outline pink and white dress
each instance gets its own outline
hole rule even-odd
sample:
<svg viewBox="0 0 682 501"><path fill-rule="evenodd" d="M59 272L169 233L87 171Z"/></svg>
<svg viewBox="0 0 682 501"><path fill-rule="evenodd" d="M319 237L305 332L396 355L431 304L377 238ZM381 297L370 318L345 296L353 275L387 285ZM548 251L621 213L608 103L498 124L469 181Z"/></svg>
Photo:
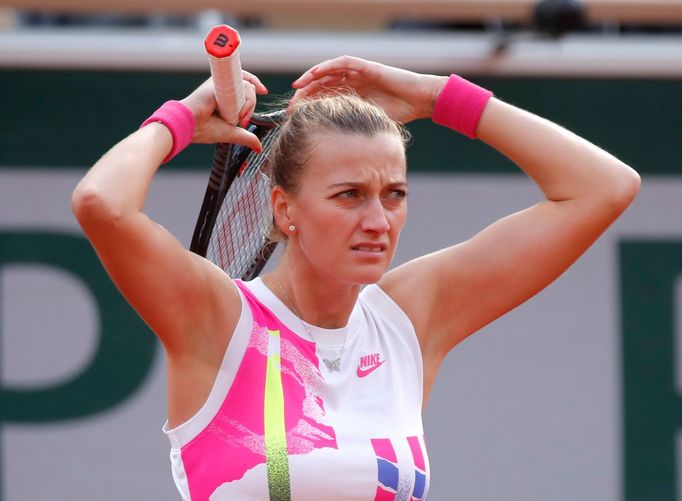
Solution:
<svg viewBox="0 0 682 501"><path fill-rule="evenodd" d="M242 298L242 313L207 401L193 418L171 430L163 427L171 443L172 476L184 500L258 500L297 501L342 500L413 501L426 499L429 482L429 466L424 440L421 414L423 382L421 353L413 326L403 311L376 285L365 286L345 328L324 329L306 323L307 333L299 319L258 278L250 282L236 282ZM341 355L340 363L332 362Z"/></svg>

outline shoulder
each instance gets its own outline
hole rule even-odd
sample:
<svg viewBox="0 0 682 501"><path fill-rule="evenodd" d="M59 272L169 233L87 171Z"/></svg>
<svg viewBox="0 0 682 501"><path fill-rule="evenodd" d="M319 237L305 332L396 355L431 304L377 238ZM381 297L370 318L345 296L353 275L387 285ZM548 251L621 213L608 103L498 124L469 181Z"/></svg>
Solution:
<svg viewBox="0 0 682 501"><path fill-rule="evenodd" d="M363 321L366 323L371 323L379 336L398 336L410 343L417 342L417 337L415 327L412 321L401 306L378 284L372 284L365 287L360 294L358 301L359 308L363 315Z"/></svg>
<svg viewBox="0 0 682 501"><path fill-rule="evenodd" d="M165 304L165 314L171 320L182 312L191 312L190 318L180 326L173 326L177 331L173 342L168 342L169 336L165 336L160 332L155 332L162 340L168 356L182 359L198 357L205 362L209 359L214 364L229 343L233 331L241 315L243 302L238 288L233 280L218 266L197 255L192 255L192 265L196 274L201 276L201 289L190 289L179 293L178 301Z"/></svg>
<svg viewBox="0 0 682 501"><path fill-rule="evenodd" d="M421 257L408 262L386 273L377 284L380 288L403 313L412 324L423 354L428 352L441 353L442 347L436 342L440 335L440 331L445 328L446 322L441 322L440 317L444 314L443 309L448 310L447 316L454 316L456 301L445 301L444 298L455 296L462 288L464 280L453 273L446 277L443 273L439 262L447 252L451 261L458 261L451 255L457 253L456 246L451 248Z"/></svg>
<svg viewBox="0 0 682 501"><path fill-rule="evenodd" d="M358 300L361 306L367 311L374 316L382 316L388 319L391 319L397 323L408 325L414 331L414 327L411 320L400 305L394 299L380 284L370 284L363 288L359 296Z"/></svg>

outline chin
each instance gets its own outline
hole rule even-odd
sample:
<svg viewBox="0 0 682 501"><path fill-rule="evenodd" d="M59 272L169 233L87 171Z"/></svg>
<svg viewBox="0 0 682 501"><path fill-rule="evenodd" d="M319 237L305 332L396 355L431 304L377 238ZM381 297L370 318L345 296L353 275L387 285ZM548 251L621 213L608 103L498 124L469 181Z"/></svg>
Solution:
<svg viewBox="0 0 682 501"><path fill-rule="evenodd" d="M369 269L357 270L353 273L349 273L349 281L354 284L359 285L367 285L377 283L383 276L387 270L386 265L381 267L371 267L375 269Z"/></svg>

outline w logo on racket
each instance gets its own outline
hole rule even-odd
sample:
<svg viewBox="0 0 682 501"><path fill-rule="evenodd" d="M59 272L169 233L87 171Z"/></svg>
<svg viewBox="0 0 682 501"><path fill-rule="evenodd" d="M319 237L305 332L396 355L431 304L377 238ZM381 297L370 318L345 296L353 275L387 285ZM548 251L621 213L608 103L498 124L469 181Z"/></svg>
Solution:
<svg viewBox="0 0 682 501"><path fill-rule="evenodd" d="M216 38L212 44L217 45L222 48L226 46L229 40L228 36L224 33L220 33Z"/></svg>

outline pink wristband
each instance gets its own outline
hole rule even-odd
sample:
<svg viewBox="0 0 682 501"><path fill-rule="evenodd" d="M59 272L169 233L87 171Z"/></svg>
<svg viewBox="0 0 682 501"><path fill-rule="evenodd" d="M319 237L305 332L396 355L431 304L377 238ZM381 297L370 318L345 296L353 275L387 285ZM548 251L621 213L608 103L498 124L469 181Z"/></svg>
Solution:
<svg viewBox="0 0 682 501"><path fill-rule="evenodd" d="M477 137L476 132L480 118L487 103L493 93L459 76L452 74L436 99L432 119L434 123L448 127L473 139Z"/></svg>
<svg viewBox="0 0 682 501"><path fill-rule="evenodd" d="M173 147L162 163L166 163L183 150L191 143L195 128L195 121L191 110L185 105L179 101L171 100L166 102L160 107L147 119L141 124L141 128L153 122L160 122L168 128L171 134L173 141Z"/></svg>

